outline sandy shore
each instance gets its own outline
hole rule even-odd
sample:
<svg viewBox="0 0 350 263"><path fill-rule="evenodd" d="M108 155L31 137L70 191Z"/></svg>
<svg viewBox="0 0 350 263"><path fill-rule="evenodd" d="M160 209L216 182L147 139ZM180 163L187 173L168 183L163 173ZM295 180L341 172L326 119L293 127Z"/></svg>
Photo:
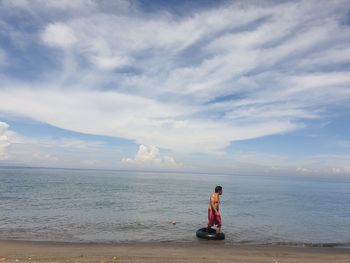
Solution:
<svg viewBox="0 0 350 263"><path fill-rule="evenodd" d="M229 246L222 243L208 242L203 242L203 244L167 243L133 244L86 244L47 242L9 241L0 241L0 262L62 262L66 263L71 262L96 262L100 263L115 262L189 262L254 262L267 262L271 263L282 262L312 262L316 263L329 262L350 262L350 249L340 248L304 248L290 247L268 246Z"/></svg>

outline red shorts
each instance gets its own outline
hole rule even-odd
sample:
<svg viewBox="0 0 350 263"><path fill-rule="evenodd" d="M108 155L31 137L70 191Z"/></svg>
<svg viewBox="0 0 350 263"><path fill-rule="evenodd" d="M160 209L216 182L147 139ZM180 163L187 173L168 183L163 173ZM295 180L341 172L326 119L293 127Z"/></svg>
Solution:
<svg viewBox="0 0 350 263"><path fill-rule="evenodd" d="M215 211L213 211L213 210L209 208L208 211L208 226L210 226L210 227L214 225L216 225L221 226L222 222L220 212L217 216L215 213Z"/></svg>

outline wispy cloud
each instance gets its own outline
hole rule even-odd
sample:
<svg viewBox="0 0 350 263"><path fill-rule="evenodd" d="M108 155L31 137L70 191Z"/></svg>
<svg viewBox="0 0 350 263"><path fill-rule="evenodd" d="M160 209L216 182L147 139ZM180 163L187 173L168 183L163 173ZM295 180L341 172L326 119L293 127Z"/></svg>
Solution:
<svg viewBox="0 0 350 263"><path fill-rule="evenodd" d="M350 141L345 140L341 140L337 142L336 145L337 146L341 147L342 148L346 148L350 149Z"/></svg>
<svg viewBox="0 0 350 263"><path fill-rule="evenodd" d="M350 175L349 158L350 158L349 154L318 154L320 155L310 156L298 162L298 164L301 166L296 169L303 174L314 175L321 175L325 176L334 175ZM292 165L297 166L296 162L291 162Z"/></svg>
<svg viewBox="0 0 350 263"><path fill-rule="evenodd" d="M244 174L257 175L267 175L284 176L293 175L321 177L343 176L347 177L350 175L349 164L350 154L330 154L303 156L292 156L285 154L277 154L255 151L237 151L232 154L227 154L223 156L215 156L211 155L200 159L199 160L194 158L190 159L193 170L199 169L214 173L224 173L246 175Z"/></svg>
<svg viewBox="0 0 350 263"><path fill-rule="evenodd" d="M93 166L97 163L99 162L96 160L84 160L80 162L84 165Z"/></svg>
<svg viewBox="0 0 350 263"><path fill-rule="evenodd" d="M99 141L87 141L75 138L63 137L58 138L42 137L35 137L37 138L27 137L13 132L9 135L9 139L12 144L21 145L28 145L26 146L35 145L39 145L44 148L51 148L74 149L78 149L82 150L93 149L97 149L101 148L105 146L105 142Z"/></svg>
<svg viewBox="0 0 350 263"><path fill-rule="evenodd" d="M114 155L118 154L117 148L111 152L105 149L106 142L94 140L85 140L69 137L30 137L22 135L13 131L7 123L0 122L0 161L22 164L39 165L53 165L62 166L69 164L70 167L79 167L79 163L94 165L99 162L88 159L86 161L76 160L78 158L88 158L94 155L107 159L106 156L113 154Z"/></svg>
<svg viewBox="0 0 350 263"><path fill-rule="evenodd" d="M332 172L336 174L345 174L349 175L350 173L350 166L343 166L341 167L336 167L332 168Z"/></svg>
<svg viewBox="0 0 350 263"><path fill-rule="evenodd" d="M5 51L0 48L0 67L5 64L7 59L8 59L6 54Z"/></svg>
<svg viewBox="0 0 350 263"><path fill-rule="evenodd" d="M44 154L39 152L35 152L31 154L33 155L31 156L34 161L44 161L55 162L59 160L57 157L51 154Z"/></svg>
<svg viewBox="0 0 350 263"><path fill-rule="evenodd" d="M337 68L338 64L350 63L348 53L350 37L350 28L347 22L349 3L345 1L313 1L254 4L242 2L228 3L178 16L168 10L154 10L150 13L144 12L142 6L125 1L110 7L110 12L104 2L91 1L85 2L75 1L71 3L51 1L17 2L5 1L2 6L4 12L14 14L20 10L30 17L35 17L46 12L51 16L30 22L33 29L29 33L18 27L11 27L11 33L28 42L28 34L38 49L42 48L53 68L48 68L37 81L22 81L7 75L0 75L2 81L0 111L14 113L69 130L92 134L105 135L129 139L138 144L153 145L179 152L221 152L233 141L289 132L305 127L309 119L321 119L334 103L344 107L350 102L350 81L348 68ZM10 18L2 23L8 26ZM24 54L30 50L24 48Z"/></svg>

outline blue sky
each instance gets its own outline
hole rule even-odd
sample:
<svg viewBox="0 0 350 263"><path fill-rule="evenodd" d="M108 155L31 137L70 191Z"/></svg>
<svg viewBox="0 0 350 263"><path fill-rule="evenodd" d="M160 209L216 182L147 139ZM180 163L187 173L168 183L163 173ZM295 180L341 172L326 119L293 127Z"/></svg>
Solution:
<svg viewBox="0 0 350 263"><path fill-rule="evenodd" d="M350 176L350 5L348 1L248 1L175 1L81 1L3 0L0 5L0 165L22 165L87 168L172 170L227 173L294 175Z"/></svg>

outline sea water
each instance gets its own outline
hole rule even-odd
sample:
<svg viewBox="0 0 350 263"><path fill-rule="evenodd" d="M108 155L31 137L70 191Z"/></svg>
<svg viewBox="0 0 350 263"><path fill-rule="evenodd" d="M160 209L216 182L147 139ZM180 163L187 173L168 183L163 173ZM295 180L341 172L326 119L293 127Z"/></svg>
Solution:
<svg viewBox="0 0 350 263"><path fill-rule="evenodd" d="M195 230L207 225L207 211L210 194L218 184L224 188L221 198L221 212L223 223L222 231L227 235L224 244L282 244L324 246L350 246L350 180L312 178L308 177L264 176L248 176L157 172L144 172L61 169L0 167L0 240L41 240L79 242L204 242L195 238Z"/></svg>

